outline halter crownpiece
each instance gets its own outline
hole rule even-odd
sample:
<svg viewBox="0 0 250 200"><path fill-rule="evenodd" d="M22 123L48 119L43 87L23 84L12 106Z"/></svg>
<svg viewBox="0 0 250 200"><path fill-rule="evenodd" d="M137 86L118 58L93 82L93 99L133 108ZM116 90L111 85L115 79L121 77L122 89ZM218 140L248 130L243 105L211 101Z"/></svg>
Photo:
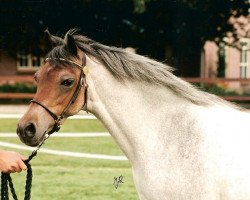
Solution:
<svg viewBox="0 0 250 200"><path fill-rule="evenodd" d="M79 64L76 62L62 58L47 58L46 57L45 62L53 61L54 60L58 60L66 62L73 64L79 68L81 71L84 66Z"/></svg>
<svg viewBox="0 0 250 200"><path fill-rule="evenodd" d="M67 105L58 117L54 112L53 112L46 106L40 102L34 99L29 102L31 103L35 103L39 105L45 109L52 117L55 121L55 123L51 130L47 133L48 130L45 132L49 135L60 130L60 122L65 116L65 114L71 105L76 99L77 98L82 86L84 85L84 103L83 108L86 107L87 107L87 90L88 86L86 82L86 77L88 73L88 69L86 65L86 55L84 54L81 65L76 62L62 58L47 58L46 57L45 62L49 62L54 60L58 60L72 64L81 70L79 80L73 95Z"/></svg>

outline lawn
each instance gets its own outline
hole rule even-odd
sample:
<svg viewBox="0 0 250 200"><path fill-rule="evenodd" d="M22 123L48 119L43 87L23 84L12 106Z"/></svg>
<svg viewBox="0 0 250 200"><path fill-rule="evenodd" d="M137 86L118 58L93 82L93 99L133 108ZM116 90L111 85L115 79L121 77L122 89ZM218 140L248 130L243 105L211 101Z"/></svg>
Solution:
<svg viewBox="0 0 250 200"><path fill-rule="evenodd" d="M80 119L69 119L65 121L65 122L62 126L60 132L103 132L107 131L105 127L103 126L101 122L95 119L84 119L86 120ZM16 131L17 119L0 119L0 132L14 132Z"/></svg>
<svg viewBox="0 0 250 200"><path fill-rule="evenodd" d="M33 169L33 184L31 196L31 199L36 200L58 200L56 199L65 200L76 200L80 199L93 200L130 200L138 199L132 178L131 167L128 161L114 161L93 159L77 158L51 155L40 153L31 162ZM115 143L112 137L92 137L90 138L50 138L46 143L44 147L57 150L64 150L78 152L103 154L112 155L124 155ZM68 120L62 127L61 132L106 132L106 130L98 120ZM12 174L12 175L18 195L22 200L25 180L25 173ZM0 119L0 132L14 132L15 130L17 120L9 119ZM123 181L125 183L119 185L117 189L113 186L114 177L119 177L120 175L124 176ZM2 141L21 144L18 138L1 138ZM18 151L26 156L30 155L28 151Z"/></svg>

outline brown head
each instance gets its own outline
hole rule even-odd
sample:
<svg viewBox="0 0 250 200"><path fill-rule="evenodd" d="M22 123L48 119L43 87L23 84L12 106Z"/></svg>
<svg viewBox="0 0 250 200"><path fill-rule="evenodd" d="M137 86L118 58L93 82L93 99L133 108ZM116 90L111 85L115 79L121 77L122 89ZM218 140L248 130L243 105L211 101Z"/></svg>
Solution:
<svg viewBox="0 0 250 200"><path fill-rule="evenodd" d="M43 139L46 133L54 131L59 125L63 123L66 118L79 112L85 104L85 92L86 87L85 76L83 72L83 68L86 63L86 56L78 47L73 36L69 32L65 35L64 39L50 35L50 33L46 30L46 37L51 43L52 49L48 54L44 65L38 70L34 76L34 78L37 84L37 91L33 100L30 104L27 111L19 121L17 127L17 133L22 142L31 146L37 146Z"/></svg>

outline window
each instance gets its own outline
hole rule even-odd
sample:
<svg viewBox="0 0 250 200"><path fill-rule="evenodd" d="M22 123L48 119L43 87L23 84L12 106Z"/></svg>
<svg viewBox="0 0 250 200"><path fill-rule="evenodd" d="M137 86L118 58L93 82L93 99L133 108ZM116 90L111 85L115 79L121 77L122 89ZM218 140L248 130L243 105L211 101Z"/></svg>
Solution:
<svg viewBox="0 0 250 200"><path fill-rule="evenodd" d="M225 77L226 71L226 66L227 68L226 63L226 44L225 42L221 42L219 45L218 54L218 64L217 73L217 77L221 77L219 78Z"/></svg>
<svg viewBox="0 0 250 200"><path fill-rule="evenodd" d="M241 38L240 41L241 46L240 59L240 78L249 78L248 71L250 70L249 67L250 67L249 64L250 62L248 54L249 53L250 45L250 39L246 38Z"/></svg>
<svg viewBox="0 0 250 200"><path fill-rule="evenodd" d="M28 56L23 52L21 53L20 53L18 57L19 65L21 67L28 67Z"/></svg>
<svg viewBox="0 0 250 200"><path fill-rule="evenodd" d="M40 57L32 56L31 60L32 58L32 67L40 67L41 63L41 61Z"/></svg>
<svg viewBox="0 0 250 200"><path fill-rule="evenodd" d="M40 67L43 60L41 57L32 55L30 54L28 54L24 52L19 52L17 55L17 67L18 71L35 71Z"/></svg>

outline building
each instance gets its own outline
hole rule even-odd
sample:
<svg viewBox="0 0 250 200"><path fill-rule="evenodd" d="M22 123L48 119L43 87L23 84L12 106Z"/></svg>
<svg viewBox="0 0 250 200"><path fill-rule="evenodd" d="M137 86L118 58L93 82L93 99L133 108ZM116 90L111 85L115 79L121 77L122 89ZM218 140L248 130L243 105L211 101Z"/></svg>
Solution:
<svg viewBox="0 0 250 200"><path fill-rule="evenodd" d="M0 78L6 76L14 76L19 75L17 76L27 75L31 75L41 66L43 62L43 58L41 57L34 56L30 54L20 53L18 53L16 58L15 58L11 56L5 51L1 50L0 53Z"/></svg>
<svg viewBox="0 0 250 200"><path fill-rule="evenodd" d="M218 44L209 40L205 43L201 57L201 72L200 76L203 78L211 78L246 79L250 79L250 15L247 17L240 16L239 18L232 18L228 21L233 24L237 35L237 39L233 38L231 33L227 33L227 36ZM229 83L225 83L225 89L235 90L242 91L250 91L250 84L235 82L231 82Z"/></svg>

